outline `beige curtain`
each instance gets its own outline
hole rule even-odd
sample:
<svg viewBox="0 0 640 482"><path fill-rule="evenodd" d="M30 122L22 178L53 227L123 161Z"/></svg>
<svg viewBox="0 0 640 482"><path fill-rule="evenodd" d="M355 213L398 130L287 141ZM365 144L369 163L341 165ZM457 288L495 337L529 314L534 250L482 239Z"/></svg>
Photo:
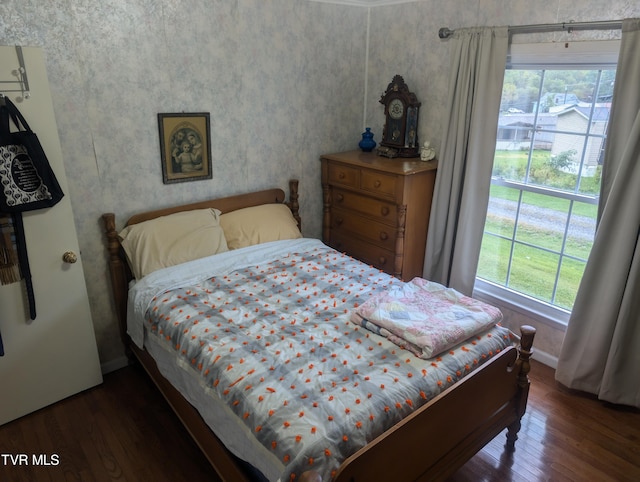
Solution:
<svg viewBox="0 0 640 482"><path fill-rule="evenodd" d="M479 28L457 29L452 37L449 96L447 106L448 118L444 120L444 129L425 254L424 277L456 289L467 295L472 295L487 209L501 96L508 46L508 27L494 28Z"/></svg>
<svg viewBox="0 0 640 482"><path fill-rule="evenodd" d="M576 299L559 358L556 379L568 387L596 394L600 399L614 403L640 407L640 246L638 242L640 225L640 19L623 20L621 46L604 163L598 226L593 246Z"/></svg>

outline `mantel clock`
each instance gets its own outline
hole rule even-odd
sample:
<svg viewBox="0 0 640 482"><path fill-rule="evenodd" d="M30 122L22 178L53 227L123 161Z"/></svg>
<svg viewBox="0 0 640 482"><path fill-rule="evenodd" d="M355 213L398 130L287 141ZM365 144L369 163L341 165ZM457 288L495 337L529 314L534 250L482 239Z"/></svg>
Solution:
<svg viewBox="0 0 640 482"><path fill-rule="evenodd" d="M418 127L418 115L421 104L417 99L414 93L410 92L401 75L395 75L393 79L380 99L380 103L385 106L385 123L378 153L388 157L419 157L420 151L417 131Z"/></svg>

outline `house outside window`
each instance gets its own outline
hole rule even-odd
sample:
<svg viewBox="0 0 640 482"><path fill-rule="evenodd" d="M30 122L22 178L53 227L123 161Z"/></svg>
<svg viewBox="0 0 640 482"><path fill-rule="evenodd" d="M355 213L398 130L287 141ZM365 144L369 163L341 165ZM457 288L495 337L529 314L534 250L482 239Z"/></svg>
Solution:
<svg viewBox="0 0 640 482"><path fill-rule="evenodd" d="M573 305L595 234L603 156L613 91L618 42L585 42L570 52L558 50L558 46L533 45L513 46L504 80L489 203L474 293L493 301L498 300L537 318L565 324Z"/></svg>

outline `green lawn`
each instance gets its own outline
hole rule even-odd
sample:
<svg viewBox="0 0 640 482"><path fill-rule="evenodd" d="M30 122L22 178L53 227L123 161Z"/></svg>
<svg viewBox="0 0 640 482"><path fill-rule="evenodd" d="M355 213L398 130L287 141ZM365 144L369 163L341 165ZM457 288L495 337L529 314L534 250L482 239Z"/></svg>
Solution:
<svg viewBox="0 0 640 482"><path fill-rule="evenodd" d="M513 234L515 219L507 215L498 216L488 215L486 223L478 270L479 277L566 309L572 308L587 258L591 249L592 240L569 235L563 250L563 234L546 228L544 223L519 223L513 247L513 260L507 281L509 253L512 248L512 243L495 235L511 238ZM550 219L554 216L566 220L571 201L528 192L524 192L522 202L537 211L543 210L542 217ZM527 153L518 151L496 152L494 173L510 179L523 180L527 161ZM556 171L546 166L544 186L575 186L575 176ZM572 208L572 216L580 216L595 220L597 215L597 205L574 201ZM493 185L490 197L518 202L520 193L517 189ZM532 157L532 172L542 173L549 158L549 151L535 151ZM585 179L581 184L581 191L598 192L599 179ZM559 274L555 297L552 299L557 270Z"/></svg>
<svg viewBox="0 0 640 482"><path fill-rule="evenodd" d="M552 302L553 287L559 260L559 255L528 246L516 244L514 248L513 263L511 267L510 277L507 284L507 273L508 253L511 247L509 242L495 236L485 235L481 250L477 276L543 301L568 309L572 308L575 297L584 269L585 263L568 258L563 258L555 298Z"/></svg>

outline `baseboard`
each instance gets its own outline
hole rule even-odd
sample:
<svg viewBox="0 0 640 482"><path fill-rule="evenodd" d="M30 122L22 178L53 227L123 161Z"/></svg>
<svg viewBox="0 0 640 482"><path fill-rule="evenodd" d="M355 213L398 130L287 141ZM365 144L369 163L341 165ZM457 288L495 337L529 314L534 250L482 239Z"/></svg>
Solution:
<svg viewBox="0 0 640 482"><path fill-rule="evenodd" d="M120 357L101 364L101 370L103 375L125 367L129 364L127 357L123 355Z"/></svg>
<svg viewBox="0 0 640 482"><path fill-rule="evenodd" d="M554 369L557 369L558 357L549 354L543 351L535 349L535 343L532 358L537 361Z"/></svg>

